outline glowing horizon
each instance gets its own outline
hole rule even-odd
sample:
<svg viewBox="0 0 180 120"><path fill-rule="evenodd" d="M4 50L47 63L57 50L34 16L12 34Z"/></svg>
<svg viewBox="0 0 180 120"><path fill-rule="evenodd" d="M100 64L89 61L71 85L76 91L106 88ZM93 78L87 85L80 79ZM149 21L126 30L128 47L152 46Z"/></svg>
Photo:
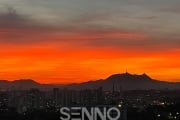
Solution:
<svg viewBox="0 0 180 120"><path fill-rule="evenodd" d="M177 6L178 0L149 0L118 1L98 0L94 1L82 0L69 1L65 0L57 1L59 0L39 0L33 1L23 0L2 0L0 3L0 79L6 79L10 80L21 79L32 79L42 83L67 83L82 82L92 80L103 79L112 74L119 73L123 73L127 69L129 73L138 74L146 73L151 77L155 79L160 80L176 82L180 82L180 36L178 31L180 31L180 26L179 22L180 18L179 13L179 6Z"/></svg>

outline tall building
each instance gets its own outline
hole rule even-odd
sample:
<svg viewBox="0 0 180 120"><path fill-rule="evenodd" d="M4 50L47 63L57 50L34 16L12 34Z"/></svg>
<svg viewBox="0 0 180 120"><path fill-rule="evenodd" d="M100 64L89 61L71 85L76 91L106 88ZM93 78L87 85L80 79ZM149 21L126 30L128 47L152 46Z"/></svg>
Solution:
<svg viewBox="0 0 180 120"><path fill-rule="evenodd" d="M56 107L60 105L60 93L58 92L60 92L59 89L60 88L54 88L53 91L53 102Z"/></svg>
<svg viewBox="0 0 180 120"><path fill-rule="evenodd" d="M27 109L39 109L40 108L40 104L41 100L40 93L39 89L36 89L34 88L29 91L27 93L24 99L24 104Z"/></svg>

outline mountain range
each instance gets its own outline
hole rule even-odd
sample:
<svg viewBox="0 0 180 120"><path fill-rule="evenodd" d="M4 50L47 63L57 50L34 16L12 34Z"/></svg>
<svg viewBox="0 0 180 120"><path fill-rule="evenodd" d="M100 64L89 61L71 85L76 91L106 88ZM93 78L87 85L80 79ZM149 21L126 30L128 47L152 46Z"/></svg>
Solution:
<svg viewBox="0 0 180 120"><path fill-rule="evenodd" d="M74 89L78 90L85 89L95 89L99 87L103 87L104 90L113 90L111 89L120 90L120 89L127 90L143 90L158 89L156 90L168 89L172 90L176 89L180 89L180 82L169 82L161 81L153 79L146 74L139 75L127 73L124 73L120 74L114 74L105 79L103 79L91 81L81 83L77 83L65 85L60 85L42 84L38 83L33 80L29 79L24 79L12 81L2 80L0 80L0 89L20 90L24 90L33 88L44 89L51 89L55 87L58 87L62 89Z"/></svg>
<svg viewBox="0 0 180 120"><path fill-rule="evenodd" d="M123 73L121 74L114 74L105 79L98 80L94 81L90 81L78 84L74 84L68 85L69 88L74 89L89 89L89 88L93 89L98 87L102 87L106 90L112 90L114 88L116 90L122 89L125 90L142 90L159 89L180 89L180 82L167 82L153 79L146 74L139 75L127 73Z"/></svg>
<svg viewBox="0 0 180 120"><path fill-rule="evenodd" d="M41 84L33 80L29 79L21 79L19 80L10 81L6 80L0 80L0 90L27 90L33 88L44 89L48 88L53 87L53 86L45 84Z"/></svg>

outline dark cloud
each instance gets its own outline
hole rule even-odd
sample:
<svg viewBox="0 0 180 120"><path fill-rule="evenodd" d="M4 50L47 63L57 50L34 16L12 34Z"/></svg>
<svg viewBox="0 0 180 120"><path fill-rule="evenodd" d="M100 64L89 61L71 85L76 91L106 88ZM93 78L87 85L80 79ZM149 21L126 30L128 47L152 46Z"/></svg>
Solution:
<svg viewBox="0 0 180 120"><path fill-rule="evenodd" d="M20 14L13 8L8 8L6 13L0 13L0 43L6 43L18 45L21 44L35 44L45 42L65 42L70 45L71 45L75 48L76 47L84 48L85 47L105 47L128 48L143 49L150 50L159 49L164 50L169 49L180 48L180 41L176 34L175 37L168 38L166 37L155 38L149 34L145 32L139 30L121 29L119 27L103 24L97 24L96 21L104 21L109 19L111 15L99 14L84 14L80 16L78 15L68 21L55 23L55 25L45 24L45 22L42 22L32 19L28 16ZM144 17L140 17L137 19L147 19L149 20L158 18L155 16L146 16Z"/></svg>
<svg viewBox="0 0 180 120"><path fill-rule="evenodd" d="M31 19L30 17L25 15L20 15L19 12L18 14L14 8L9 8L8 7L7 12L3 13L0 14L0 42L9 43L15 43L19 44L23 43L24 44L43 42L47 42L51 40L51 42L58 40L59 41L63 41L65 35L69 37L70 36L74 35L76 36L74 37L81 36L92 36L97 36L100 34L104 34L118 32L122 33L123 32L127 32L127 31L116 28L106 25L98 25L93 23L93 21L102 20L106 18L107 19L108 17L104 15L99 15L95 14L78 16L74 17L74 18L64 22L58 22L54 25L45 24L45 22L41 22L36 20ZM74 38L75 39L70 41L73 41L78 39Z"/></svg>
<svg viewBox="0 0 180 120"><path fill-rule="evenodd" d="M32 26L30 25L31 21L30 22L28 18L25 17L27 16L22 16L18 14L17 13L15 9L10 7L9 8L8 6L7 11L6 13L1 13L0 16L0 27L3 28L17 28L15 29L22 28L26 28Z"/></svg>
<svg viewBox="0 0 180 120"><path fill-rule="evenodd" d="M6 12L4 13L0 13L0 41L1 43L24 44L28 43L26 44L37 42L43 42L42 37L46 37L47 34L52 32L51 31L56 28L52 28L49 26L42 24L41 23L30 18L29 16L23 15L18 14L14 8L8 7Z"/></svg>

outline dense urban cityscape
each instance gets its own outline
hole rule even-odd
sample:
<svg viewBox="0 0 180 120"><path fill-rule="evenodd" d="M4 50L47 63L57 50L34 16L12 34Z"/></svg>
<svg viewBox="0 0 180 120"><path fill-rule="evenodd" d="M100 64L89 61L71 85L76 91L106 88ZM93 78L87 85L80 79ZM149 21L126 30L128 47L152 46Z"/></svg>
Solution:
<svg viewBox="0 0 180 120"><path fill-rule="evenodd" d="M123 89L116 90L115 91L113 87L111 91L104 91L102 87L95 89L88 89L76 91L76 90L63 89L55 88L50 91L42 91L36 88L33 88L29 90L19 91L4 91L0 90L0 118L4 120L11 120L9 119L18 120L56 120L60 119L60 113L59 111L61 107L77 107L75 106L82 107L102 107L115 106L119 108L121 112L121 116L120 120L176 120L180 120L180 90L175 90L173 91L168 89L159 91L160 90L141 90L123 91Z"/></svg>

